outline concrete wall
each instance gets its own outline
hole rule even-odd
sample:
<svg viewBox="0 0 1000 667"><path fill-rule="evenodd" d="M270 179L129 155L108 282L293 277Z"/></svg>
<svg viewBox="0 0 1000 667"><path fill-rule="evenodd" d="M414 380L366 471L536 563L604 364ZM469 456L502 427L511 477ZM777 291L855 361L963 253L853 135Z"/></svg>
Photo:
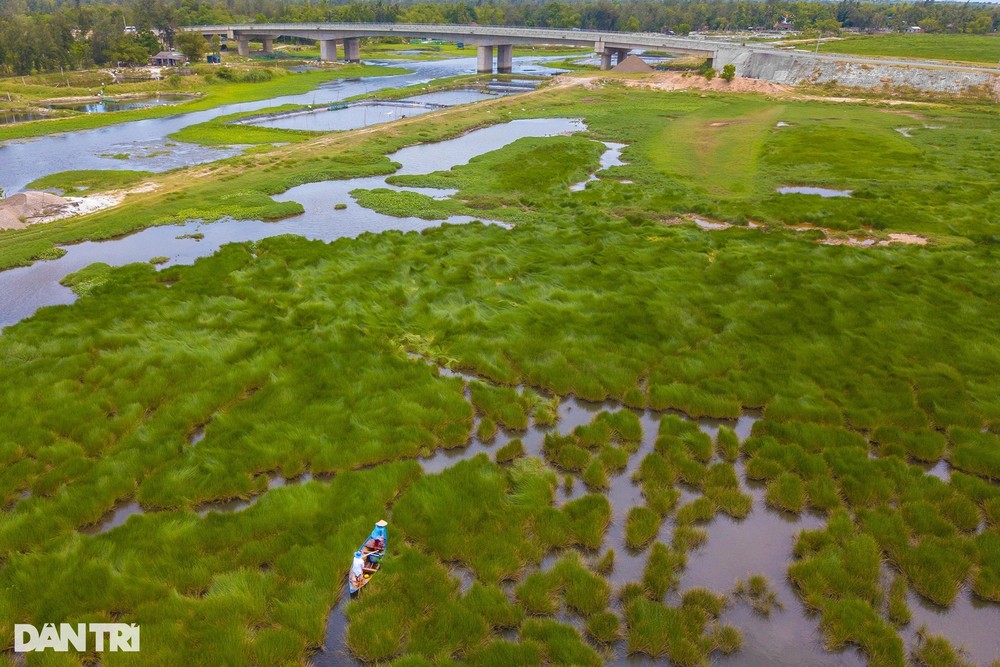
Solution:
<svg viewBox="0 0 1000 667"><path fill-rule="evenodd" d="M814 58L806 54L772 53L755 52L745 63L737 62L737 75L788 84L807 82L820 84L831 82L848 87L875 88L886 86L899 86L934 92L961 93L975 87L991 89L995 99L1000 95L1000 71L995 74L989 72L886 64L861 63Z"/></svg>

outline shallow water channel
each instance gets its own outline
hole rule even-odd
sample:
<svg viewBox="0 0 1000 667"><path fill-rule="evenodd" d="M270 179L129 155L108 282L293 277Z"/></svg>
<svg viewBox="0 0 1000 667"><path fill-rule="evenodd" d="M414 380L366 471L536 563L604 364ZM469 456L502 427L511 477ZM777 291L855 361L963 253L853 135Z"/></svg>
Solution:
<svg viewBox="0 0 1000 667"><path fill-rule="evenodd" d="M408 74L327 81L307 93L221 106L208 110L161 118L129 122L88 131L67 133L10 142L0 147L0 187L8 194L17 192L36 179L55 172L85 169L132 169L158 172L216 160L239 153L242 149L238 147L219 148L169 141L166 136L183 128L229 114L252 111L288 104L330 105L354 96L372 93L379 90L426 83L438 78L475 73L476 58L458 58L434 62L369 62L375 64L404 67L412 71ZM514 73L549 74L560 71L541 64L546 58L520 57L514 59ZM115 155L129 155L130 159L116 159Z"/></svg>
<svg viewBox="0 0 1000 667"><path fill-rule="evenodd" d="M826 521L821 514L805 512L798 516L766 507L764 486L746 478L742 459L735 464L742 490L753 498L752 511L742 521L720 513L703 526L708 536L706 543L690 552L677 589L667 594L667 604L679 604L681 592L698 586L729 595L731 603L719 620L739 628L743 635L742 647L732 655L711 654L712 665L863 666L868 661L857 647L826 652L818 617L807 610L788 581L786 573L795 540L801 530L821 528ZM1000 654L1000 605L980 601L965 590L948 610L929 603L911 590L907 596L914 620L900 632L908 651L917 646L917 629L925 623L932 633L946 634L956 646L965 646L967 657L977 664L988 664ZM607 577L616 592L626 583L641 581L650 550L633 551L624 544L624 525L629 509L644 503L639 486L631 481L643 458L654 448L663 411L635 410L643 429L643 441L623 472L609 477L610 488L605 492L612 505L612 520L599 550L582 553L585 561L593 559L610 548L615 550L614 570ZM531 424L524 432L509 432L501 429L489 443L477 438L478 416L473 422L468 445L461 449L440 450L420 461L425 474L435 474L483 453L493 459L497 450L513 438L521 438L526 454L544 460L542 449L546 432L571 433L575 427L589 423L600 412L628 409L613 401L589 402L570 396L560 400L557 425L549 428ZM344 608L352 601L342 596L329 614L324 649L310 659L314 667L357 664L345 644L347 622ZM736 581L754 573L767 576L779 605L766 617L732 595ZM598 648L606 664L628 666L670 664L666 659L628 653L624 639L610 646ZM747 413L735 420L696 419L699 428L714 438L722 424L734 430L742 443L750 434L758 413ZM570 490L561 484L556 492L557 506L589 492L578 477ZM475 579L466 567L452 565L452 572L464 593ZM583 620L563 608L554 618L583 630ZM665 520L656 539L669 543L673 529L672 519ZM537 569L548 570L565 552L553 551L543 559ZM699 496L697 489L681 486L681 504ZM440 374L468 380L481 379L440 368ZM506 640L517 641L516 633L503 633ZM514 584L504 586L513 601ZM611 607L620 612L613 597Z"/></svg>
<svg viewBox="0 0 1000 667"><path fill-rule="evenodd" d="M306 209L302 214L277 222L223 220L211 223L192 221L182 225L152 227L118 239L65 246L66 254L60 258L0 272L0 327L11 325L31 315L39 308L47 305L68 304L75 301L75 293L58 283L63 277L95 262L103 262L114 266L147 261L156 256L166 256L170 260L161 266L192 263L195 259L213 254L225 243L251 241L283 234L296 234L307 238L328 241L343 237L355 237L362 233L391 230L416 231L443 223L414 217L398 218L356 205L349 193L355 189L389 188L419 192L433 196L449 196L453 191L433 189L403 188L386 184L384 176L311 183L295 187L275 197L278 201L297 201ZM477 130L447 141L404 148L388 157L402 165L396 174L422 174L463 164L473 157L495 150L524 137L537 137L582 131L586 128L578 119L557 118L517 120ZM474 217L454 216L442 222L457 224L471 222ZM334 210L335 204L346 204L345 210Z"/></svg>

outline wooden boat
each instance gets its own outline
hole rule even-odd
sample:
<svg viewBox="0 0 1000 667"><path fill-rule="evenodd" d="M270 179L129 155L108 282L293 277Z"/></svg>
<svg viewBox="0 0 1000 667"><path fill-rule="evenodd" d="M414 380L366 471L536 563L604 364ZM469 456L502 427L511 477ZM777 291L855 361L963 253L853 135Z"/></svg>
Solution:
<svg viewBox="0 0 1000 667"><path fill-rule="evenodd" d="M348 588L351 595L356 595L358 591L370 582L373 575L380 569L381 561L387 548L387 533L386 529L387 523L384 519L376 523L372 532L355 554L351 569L348 575Z"/></svg>

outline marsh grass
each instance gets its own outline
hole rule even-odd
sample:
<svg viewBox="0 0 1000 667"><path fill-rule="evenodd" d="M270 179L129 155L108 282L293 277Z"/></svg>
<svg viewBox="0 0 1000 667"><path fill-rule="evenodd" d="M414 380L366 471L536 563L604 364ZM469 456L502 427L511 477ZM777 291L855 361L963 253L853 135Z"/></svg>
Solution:
<svg viewBox="0 0 1000 667"><path fill-rule="evenodd" d="M521 626L521 640L531 640L540 644L549 664L563 664L599 667L602 663L600 656L592 648L588 646L575 628L550 619L536 619L532 618L526 620Z"/></svg>
<svg viewBox="0 0 1000 667"><path fill-rule="evenodd" d="M783 608L765 574L751 574L746 581L737 580L733 593L734 597L748 604L757 613L767 617L776 609L780 612Z"/></svg>
<svg viewBox="0 0 1000 667"><path fill-rule="evenodd" d="M912 657L915 663L924 667L970 667L973 663L966 660L961 651L955 649L946 637L933 635L928 632L924 625L918 631L918 644L912 652Z"/></svg>
<svg viewBox="0 0 1000 667"><path fill-rule="evenodd" d="M679 575L686 563L684 552L672 550L662 543L656 541L650 551L643 577L642 583L650 599L657 601L662 601L667 592L675 588L679 583Z"/></svg>
<svg viewBox="0 0 1000 667"><path fill-rule="evenodd" d="M588 617L585 628L586 634L598 643L606 645L618 640L620 637L620 621L618 616L610 611L601 611Z"/></svg>
<svg viewBox="0 0 1000 667"><path fill-rule="evenodd" d="M896 572L893 577L888 593L887 606L887 612L890 620L894 623L900 626L906 626L910 621L911 617L911 613L906 601L907 583L905 578Z"/></svg>
<svg viewBox="0 0 1000 667"><path fill-rule="evenodd" d="M625 543L630 549L637 550L644 548L654 539L659 531L662 519L658 513L644 506L638 506L630 509L626 517L625 532Z"/></svg>
<svg viewBox="0 0 1000 667"><path fill-rule="evenodd" d="M529 415L534 407L534 394L527 392L521 393L512 388L492 385L478 381L470 382L471 397L473 404L479 411L505 428L513 430L523 430L527 428Z"/></svg>
<svg viewBox="0 0 1000 667"><path fill-rule="evenodd" d="M800 534L789 576L804 604L818 612L830 645L858 644L875 664L899 664L906 656L886 614L879 568L885 559L923 596L947 605L962 586L996 601L1000 547L994 453L1000 406L994 355L1000 323L992 288L996 123L993 115L952 108L919 110L947 128L900 137L897 117L878 108L789 101L777 108L765 98L656 94L610 86L593 90L559 90L490 104L495 113L586 117L592 136L630 144L614 176L572 193L556 180L533 184L520 159L554 145L596 156L578 141L525 143L440 179L470 181L466 207L508 205L520 222L512 229L474 224L370 235L328 244L287 237L230 246L189 266L88 267L69 281L83 296L71 307L46 308L0 335L0 432L1 485L0 582L0 628L16 620L56 621L113 612L144 622L144 651L188 663L295 662L292 646L317 646L347 563L333 568L370 528L370 513L393 505L392 525L411 546L392 553L352 619L353 645L385 661L415 648L436 660L549 660L550 643L566 631L540 626L520 647L491 637L496 617L513 624L507 608L461 597L442 562L463 562L489 590L535 566L552 547L600 548L612 511L600 493L553 507L557 476L532 458L497 467L484 455L422 479L417 464L392 462L467 443L474 415L460 382L402 354L398 341L421 341L420 352L506 387L523 384L545 392L736 417L745 405L766 408L744 445L748 477L772 483L776 501L828 510L826 528ZM491 120L482 111L463 109L436 114L434 123L409 119L373 134L345 133L158 177L161 188L70 224L6 232L0 240L0 266L55 252L51 243L109 236L195 217L279 218L301 209L270 197L298 183L393 172L386 153L420 140L442 139ZM701 491L704 498L684 519L745 507L727 464L734 449L679 418L664 417L653 454L641 461L639 478L646 504L628 517L627 536L633 544L649 543L675 505L678 481ZM707 609L687 599L680 609L649 601L639 585L623 596L629 648L696 665L720 642ZM834 228L909 231L931 235L932 247L831 248L780 227L806 219ZM544 457L575 475L599 459L609 472L635 444L611 421L608 445L549 434ZM530 407L502 391L475 408L551 424L557 417L554 397ZM836 202L774 196L773 186L791 177L857 191L856 197ZM769 234L739 226L720 232L662 225L669 216L691 213L769 226ZM76 533L131 498L147 511L101 536ZM947 433L950 485L905 461L934 454L941 440L926 433ZM269 473L293 474L334 472L333 480L265 491ZM196 515L194 507L223 498L259 498L243 513ZM405 573L414 582L413 598L368 605ZM707 533L681 524L673 533L671 553L686 552ZM715 135L706 134L719 117L746 121ZM889 441L872 455L863 432ZM205 439L190 448L187 436L205 423ZM774 129L778 116L798 125Z"/></svg>
<svg viewBox="0 0 1000 667"><path fill-rule="evenodd" d="M800 513L804 506L806 498L804 485L800 477L794 474L785 472L779 475L768 484L765 496L766 502L773 507L795 514Z"/></svg>
<svg viewBox="0 0 1000 667"><path fill-rule="evenodd" d="M524 445L520 439L515 438L510 441L501 447L496 452L495 457L497 464L508 463L524 455L525 451Z"/></svg>
<svg viewBox="0 0 1000 667"><path fill-rule="evenodd" d="M28 184L24 189L43 190L58 190L59 194L74 195L121 188L133 185L152 175L153 172L129 170L75 170L54 173L35 180Z"/></svg>
<svg viewBox="0 0 1000 667"><path fill-rule="evenodd" d="M623 603L623 607L627 630L627 643L629 652L634 653L642 652L654 657L666 656L675 664L686 666L700 665L706 662L711 652L724 646L731 651L738 642L732 630L720 636L721 626L716 621L726 603L724 598L704 589L693 589L685 592L680 607L670 607L660 602L652 601L641 595L630 595Z"/></svg>

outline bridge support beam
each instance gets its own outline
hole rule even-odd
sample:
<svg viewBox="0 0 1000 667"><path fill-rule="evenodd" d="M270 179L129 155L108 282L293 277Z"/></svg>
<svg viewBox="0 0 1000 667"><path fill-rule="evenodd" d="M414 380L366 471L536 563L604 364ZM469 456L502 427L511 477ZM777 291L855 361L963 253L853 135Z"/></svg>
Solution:
<svg viewBox="0 0 1000 667"><path fill-rule="evenodd" d="M611 66L613 51L612 49L604 49L601 53L601 59L600 70L610 70Z"/></svg>
<svg viewBox="0 0 1000 667"><path fill-rule="evenodd" d="M249 37L237 37L237 43L238 55L245 57L248 57L250 53L249 44Z"/></svg>
<svg viewBox="0 0 1000 667"><path fill-rule="evenodd" d="M263 52L266 56L274 53L274 37L267 36L263 37L262 36Z"/></svg>
<svg viewBox="0 0 1000 667"><path fill-rule="evenodd" d="M629 53L629 49L616 49L616 59L615 64L618 65L622 63L627 57Z"/></svg>
<svg viewBox="0 0 1000 667"><path fill-rule="evenodd" d="M477 53L477 73L493 73L493 55L494 47L491 45L479 45Z"/></svg>
<svg viewBox="0 0 1000 667"><path fill-rule="evenodd" d="M512 73L512 59L513 45L509 44L497 46L497 73Z"/></svg>
<svg viewBox="0 0 1000 667"><path fill-rule="evenodd" d="M329 39L327 40L318 40L320 48L320 61L335 61L337 58L337 45L335 39Z"/></svg>
<svg viewBox="0 0 1000 667"><path fill-rule="evenodd" d="M344 55L346 61L353 63L357 63L361 61L360 52L360 38L345 38L343 41L345 54Z"/></svg>

